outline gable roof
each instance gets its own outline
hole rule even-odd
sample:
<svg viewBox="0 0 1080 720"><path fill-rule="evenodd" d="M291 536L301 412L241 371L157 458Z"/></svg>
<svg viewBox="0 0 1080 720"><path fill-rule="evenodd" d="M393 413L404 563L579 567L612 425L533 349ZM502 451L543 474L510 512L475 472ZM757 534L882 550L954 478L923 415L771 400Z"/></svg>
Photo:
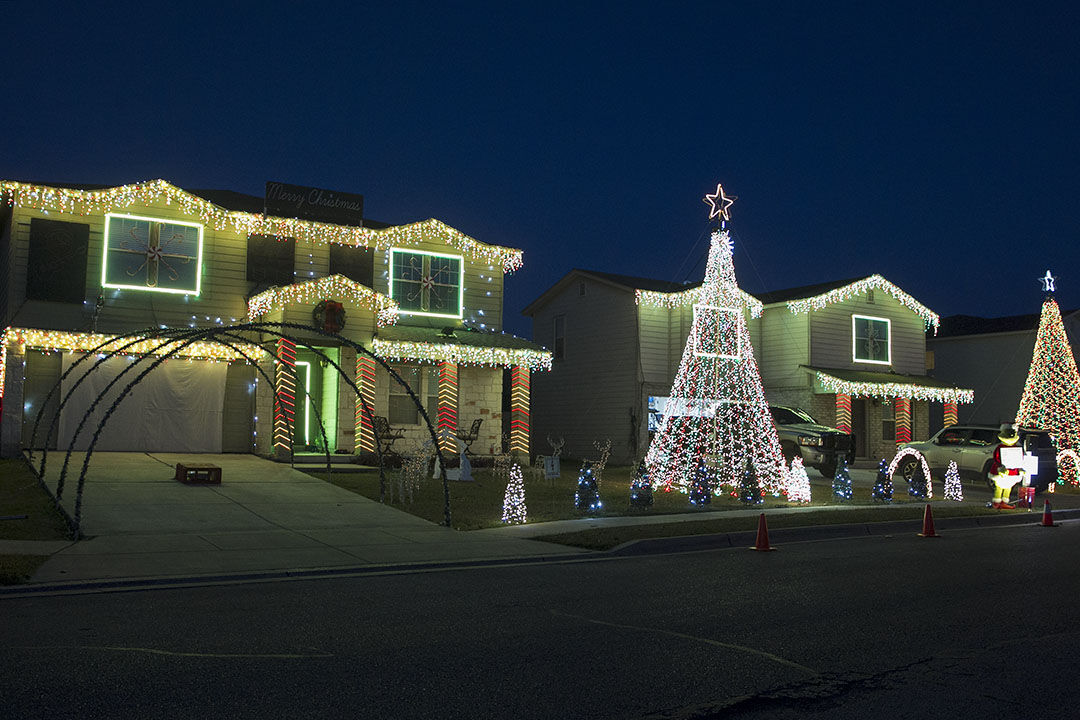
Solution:
<svg viewBox="0 0 1080 720"><path fill-rule="evenodd" d="M359 227L264 215L260 199L258 212L238 207L252 208L255 197L230 191L199 191L213 195L214 201L159 179L122 186L106 186L61 184L43 185L4 180L0 182L0 196L10 204L50 212L86 215L122 210L137 202L149 204L163 198L184 213L218 229L230 226L240 235L259 234L302 239L323 244L329 243L386 249L394 245L412 246L429 239L444 242L474 260L501 265L506 273L522 266L522 250L482 243L434 218L404 225L375 227L375 223Z"/></svg>
<svg viewBox="0 0 1080 720"><path fill-rule="evenodd" d="M823 293L850 285L865 278L860 277L848 279L839 280L796 287L754 294L765 305L812 297Z"/></svg>

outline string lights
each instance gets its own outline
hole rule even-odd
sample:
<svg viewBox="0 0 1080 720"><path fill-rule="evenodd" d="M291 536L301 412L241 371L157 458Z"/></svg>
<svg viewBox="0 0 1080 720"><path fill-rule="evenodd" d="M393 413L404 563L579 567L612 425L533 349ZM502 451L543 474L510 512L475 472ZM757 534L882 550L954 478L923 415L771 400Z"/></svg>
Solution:
<svg viewBox="0 0 1080 720"><path fill-rule="evenodd" d="M658 307L668 309L690 306L700 303L701 286L670 293L637 289L635 291L635 304L646 307ZM748 310L752 318L757 318L761 316L763 311L763 304L751 295L740 290L739 295L742 302L741 306Z"/></svg>
<svg viewBox="0 0 1080 720"><path fill-rule="evenodd" d="M458 389L459 385L457 364L442 361L438 367L438 392L437 425L440 449L446 452L455 452L457 448L454 437L458 424Z"/></svg>
<svg viewBox="0 0 1080 720"><path fill-rule="evenodd" d="M435 219L381 229L336 225L311 221L228 210L159 179L95 191L60 188L9 181L0 181L0 192L9 205L74 215L101 215L139 205L149 205L160 201L177 207L181 213L201 219L206 224L220 231L230 226L241 235L254 234L296 239L321 244L333 243L384 250L396 245L413 246L428 242L441 242L454 247L473 260L499 264L505 272L513 272L522 266L522 250L482 243Z"/></svg>
<svg viewBox="0 0 1080 720"><path fill-rule="evenodd" d="M792 460L788 476L788 501L791 502L807 504L811 502L811 485L801 457L795 457Z"/></svg>
<svg viewBox="0 0 1080 720"><path fill-rule="evenodd" d="M786 302L793 315L822 309L833 304L843 302L853 297L864 294L871 290L880 289L893 297L906 307L922 317L927 328L933 327L935 335L941 322L939 316L880 275L876 274L816 296Z"/></svg>
<svg viewBox="0 0 1080 720"><path fill-rule="evenodd" d="M951 387L933 387L907 383L846 381L821 371L816 371L816 379L826 392L843 394L852 397L875 397L881 399L904 398L911 400L921 400L958 403L972 403L974 398L974 390Z"/></svg>
<svg viewBox="0 0 1080 720"><path fill-rule="evenodd" d="M7 347L11 344L48 351L85 352L102 345L96 352L103 354L115 352L129 343L135 342L122 350L125 356L164 355L179 347L183 341L160 338L119 337L105 334L87 333L8 327L0 337L0 397L3 397L5 380ZM264 350L254 345L246 344L238 345L236 349L211 341L196 341L179 349L174 356L185 359L229 362L246 359L245 355L255 360L262 359L266 354Z"/></svg>
<svg viewBox="0 0 1080 720"><path fill-rule="evenodd" d="M951 500L959 502L963 500L963 494L962 485L957 464L955 460L951 460L948 465L945 476L944 485L944 499Z"/></svg>
<svg viewBox="0 0 1080 720"><path fill-rule="evenodd" d="M306 281L283 287L275 287L252 297L248 302L248 315L250 320L256 320L289 304L300 303L306 304L326 300L334 300L343 299L368 308L375 314L378 327L396 324L400 307L394 300L344 276L336 274L314 280Z"/></svg>
<svg viewBox="0 0 1080 720"><path fill-rule="evenodd" d="M1066 449L1080 450L1080 375L1066 334L1057 302L1053 297L1048 297L1043 304L1032 360L1015 422L1020 425L1049 431L1058 451Z"/></svg>
<svg viewBox="0 0 1080 720"><path fill-rule="evenodd" d="M739 487L744 466L750 462L764 492L780 495L786 483L786 473L777 433L767 404L743 313L697 312L659 429L645 457L655 487L675 488L687 493L702 461L716 469L714 493L720 494L722 486ZM727 231L713 233L705 276L698 300L700 305L717 308L735 308L740 301ZM725 352L713 352L718 347L726 348Z"/></svg>
<svg viewBox="0 0 1080 720"><path fill-rule="evenodd" d="M894 476L897 469L905 457L914 457L920 464L919 468L926 483L926 499L932 499L933 495L932 484L932 480L929 466L924 456L917 450L913 448L901 448L894 457L888 468L888 475L891 480Z"/></svg>
<svg viewBox="0 0 1080 720"><path fill-rule="evenodd" d="M459 344L388 340L375 337L372 342L372 351L378 356L393 362L452 362L463 365L515 367L519 366L534 370L551 370L552 354L548 351L516 348L483 347Z"/></svg>

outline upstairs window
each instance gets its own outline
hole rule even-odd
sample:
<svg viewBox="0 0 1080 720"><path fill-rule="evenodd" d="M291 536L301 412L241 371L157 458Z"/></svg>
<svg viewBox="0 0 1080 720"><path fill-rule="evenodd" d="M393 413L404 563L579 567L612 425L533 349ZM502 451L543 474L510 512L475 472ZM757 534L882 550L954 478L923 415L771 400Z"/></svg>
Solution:
<svg viewBox="0 0 1080 720"><path fill-rule="evenodd" d="M191 295L200 295L203 237L203 226L198 223L106 213L102 277L102 287Z"/></svg>
<svg viewBox="0 0 1080 720"><path fill-rule="evenodd" d="M83 303L85 296L89 229L89 225L36 218L32 218L30 225L30 240L27 270L26 299L68 303Z"/></svg>
<svg viewBox="0 0 1080 720"><path fill-rule="evenodd" d="M442 255L423 251L398 249L394 248L391 252L390 295L398 304L402 313L408 314L461 319L462 315L463 295L463 262L460 256Z"/></svg>
<svg viewBox="0 0 1080 720"><path fill-rule="evenodd" d="M260 285L271 286L286 286L295 283L294 267L296 242L294 238L254 234L248 236L247 259L247 279Z"/></svg>
<svg viewBox="0 0 1080 720"><path fill-rule="evenodd" d="M551 346L553 355L553 360L562 360L565 356L565 315L558 315L553 317L553 333Z"/></svg>
<svg viewBox="0 0 1080 720"><path fill-rule="evenodd" d="M329 247L329 275L339 274L369 288L373 286L373 280L374 256L371 248L331 243Z"/></svg>
<svg viewBox="0 0 1080 720"><path fill-rule="evenodd" d="M891 350L890 323L889 319L857 315L852 315L853 352L853 362L860 362L887 365L891 363Z"/></svg>

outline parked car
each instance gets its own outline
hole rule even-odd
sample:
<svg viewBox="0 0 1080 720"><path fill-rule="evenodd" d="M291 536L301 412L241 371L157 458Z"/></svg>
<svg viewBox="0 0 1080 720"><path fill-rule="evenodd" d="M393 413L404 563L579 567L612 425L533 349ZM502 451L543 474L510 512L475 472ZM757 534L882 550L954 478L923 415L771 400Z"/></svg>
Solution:
<svg viewBox="0 0 1080 720"><path fill-rule="evenodd" d="M995 449L999 443L997 426L974 425L953 425L942 429L928 440L903 444L900 448L915 448L925 457L932 475L942 480L950 461L956 461L962 480L987 483L992 488L993 482L989 475ZM1038 459L1038 471L1032 479L1037 491L1044 491L1049 483L1057 480L1056 450L1047 431L1021 427L1019 444L1028 452L1035 454ZM896 471L909 481L915 472L918 461L913 457L903 459Z"/></svg>
<svg viewBox="0 0 1080 720"><path fill-rule="evenodd" d="M834 477L840 459L845 457L850 464L854 458L855 444L851 434L820 424L810 415L801 409L781 406L769 406L778 434L785 459L788 463L796 456L801 457L805 466L814 467L824 476L828 478Z"/></svg>

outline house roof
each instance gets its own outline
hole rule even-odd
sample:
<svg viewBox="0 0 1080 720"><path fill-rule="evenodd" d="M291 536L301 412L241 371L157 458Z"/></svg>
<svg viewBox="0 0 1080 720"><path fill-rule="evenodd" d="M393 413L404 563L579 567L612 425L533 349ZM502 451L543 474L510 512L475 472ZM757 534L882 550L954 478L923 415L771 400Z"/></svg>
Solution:
<svg viewBox="0 0 1080 720"><path fill-rule="evenodd" d="M522 250L482 243L435 219L395 226L371 221L360 227L264 215L262 199L231 191L207 190L189 191L160 179L120 186L74 184L68 183L39 184L0 180L0 196L10 204L44 211L85 215L123 210L136 201L148 203L163 199L174 204L184 213L220 228L230 225L240 234L263 234L308 240L314 242L385 248L395 245L415 245L425 240L443 241L473 259L501 265L505 272L511 272L522 265Z"/></svg>
<svg viewBox="0 0 1080 720"><path fill-rule="evenodd" d="M550 369L552 357L551 353L536 343L507 333L487 331L469 327L437 328L406 326L382 327L377 332L372 344L373 353L385 359L395 361L444 361L470 365L499 366L509 367L524 366L533 370Z"/></svg>
<svg viewBox="0 0 1080 720"><path fill-rule="evenodd" d="M605 279L628 288L667 293L678 292L700 286L702 281L680 283L625 275L575 268L571 272L584 273Z"/></svg>
<svg viewBox="0 0 1080 720"><path fill-rule="evenodd" d="M847 394L853 397L904 398L916 400L933 400L941 402L969 403L973 401L974 390L960 388L950 383L924 375L908 375L899 373L827 368L805 365L801 365L805 369L814 372L817 380L827 391Z"/></svg>
<svg viewBox="0 0 1080 720"><path fill-rule="evenodd" d="M864 277L857 277L848 279L832 281L778 290L762 293L756 293L755 295L764 305L811 297L825 293L832 290L847 286L864 279Z"/></svg>

